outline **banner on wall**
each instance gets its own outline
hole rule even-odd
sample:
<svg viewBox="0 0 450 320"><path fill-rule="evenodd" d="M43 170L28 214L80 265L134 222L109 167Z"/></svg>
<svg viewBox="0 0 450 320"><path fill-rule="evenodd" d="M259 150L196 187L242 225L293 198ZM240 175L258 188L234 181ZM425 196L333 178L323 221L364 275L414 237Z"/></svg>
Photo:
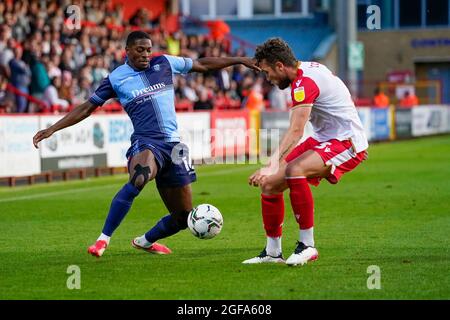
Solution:
<svg viewBox="0 0 450 320"><path fill-rule="evenodd" d="M375 141L381 141L390 139L391 121L391 114L389 108L385 108L381 109L371 109L371 121L370 130L371 128L370 140Z"/></svg>
<svg viewBox="0 0 450 320"><path fill-rule="evenodd" d="M131 121L126 114L111 114L109 115L94 115L74 126L61 131L43 143L42 158L43 170L53 169L51 170L85 167L123 167L127 165L126 153L131 145L130 138L134 129ZM180 134L183 142L189 146L192 159L199 160L211 157L210 136L210 114L206 112L191 114L178 114L177 119ZM59 117L41 117L41 126L46 127L59 120Z"/></svg>
<svg viewBox="0 0 450 320"><path fill-rule="evenodd" d="M447 106L448 110L447 108L447 130L445 131L450 132L450 106Z"/></svg>
<svg viewBox="0 0 450 320"><path fill-rule="evenodd" d="M130 137L133 131L132 123L126 114L114 114L100 115L96 114L73 126L57 132L51 137L41 142L39 150L35 149L32 143L32 137L39 130L46 128L59 120L63 116L0 116L0 177L36 175L44 171L99 167L122 167L127 165L126 152L130 146ZM183 142L190 146L190 154L194 162L213 158L217 159L234 156L243 156L249 154L251 149L256 150L259 143L259 155L264 157L271 154L290 125L289 112L263 112L255 116L250 127L249 113L245 110L237 111L183 113L177 114L179 130ZM450 106L438 105L430 105L407 109L396 108L394 116L388 109L358 108L358 112L369 140L388 140L393 129L397 138L409 138L450 132ZM311 125L308 121L302 141L312 134ZM260 139L253 141L251 131L260 128Z"/></svg>
<svg viewBox="0 0 450 320"><path fill-rule="evenodd" d="M259 152L261 156L266 157L270 157L273 152L278 148L280 140L284 135L288 129L290 125L290 119L289 112L284 112L262 112L261 115L260 146Z"/></svg>
<svg viewBox="0 0 450 320"><path fill-rule="evenodd" d="M133 132L134 131L132 123L129 117L125 114L119 114L115 115L110 115L98 116L99 121L101 121L106 129L105 134L105 140L107 144L106 150L107 160L107 167L125 167L127 164L126 153L130 147L131 144L130 139Z"/></svg>
<svg viewBox="0 0 450 320"><path fill-rule="evenodd" d="M43 171L50 170L62 170L74 168L82 168L103 167L107 166L107 142L106 138L107 128L104 122L101 118L92 116L73 126L57 132L49 138L42 141L40 145L41 159L41 168ZM40 119L40 129L45 129L57 122L62 116L42 116Z"/></svg>
<svg viewBox="0 0 450 320"><path fill-rule="evenodd" d="M261 121L260 142L260 155L266 156L270 156L273 151L278 147L279 143L284 136L286 132L290 126L290 113L281 111L279 112L261 112ZM306 124L304 133L300 142L302 142L312 135L312 131L313 132L311 123L308 121Z"/></svg>
<svg viewBox="0 0 450 320"><path fill-rule="evenodd" d="M39 129L39 118L36 116L2 116L0 119L0 177L21 176L33 175L41 172L41 168L39 152L32 143L32 139L34 135Z"/></svg>
<svg viewBox="0 0 450 320"><path fill-rule="evenodd" d="M371 108L365 107L358 107L357 110L361 121L364 128L367 139L370 141L372 140L372 113Z"/></svg>
<svg viewBox="0 0 450 320"><path fill-rule="evenodd" d="M399 138L408 138L412 137L412 113L410 109L396 109L395 114L395 127L396 137Z"/></svg>
<svg viewBox="0 0 450 320"><path fill-rule="evenodd" d="M448 132L448 117L449 107L446 106L430 105L428 106L423 106L417 107L412 109L412 135L416 137L442 133Z"/></svg>
<svg viewBox="0 0 450 320"><path fill-rule="evenodd" d="M241 156L249 153L249 137L248 133L249 123L249 116L247 110L241 111L215 111L211 113L211 153L213 158Z"/></svg>
<svg viewBox="0 0 450 320"><path fill-rule="evenodd" d="M189 149L191 159L198 163L202 163L202 160L211 158L212 153L210 139L211 141L211 132L210 128L211 122L211 117L209 112L199 112L197 113L181 113L177 114L178 130L181 137L181 142L185 143Z"/></svg>
<svg viewBox="0 0 450 320"><path fill-rule="evenodd" d="M261 128L264 129L279 129L281 134L283 134L286 132L290 125L290 119L289 112L262 112L261 115Z"/></svg>
<svg viewBox="0 0 450 320"><path fill-rule="evenodd" d="M177 114L178 131L181 137L181 141L189 147L190 153L190 157L194 160L200 160L211 157L210 136L210 114L207 112L200 112L198 113L187 113ZM131 121L126 114L120 114L118 115L107 115L97 116L99 121L107 128L105 137L107 153L107 161L108 167L123 167L127 165L126 153L131 145L130 138L134 129Z"/></svg>

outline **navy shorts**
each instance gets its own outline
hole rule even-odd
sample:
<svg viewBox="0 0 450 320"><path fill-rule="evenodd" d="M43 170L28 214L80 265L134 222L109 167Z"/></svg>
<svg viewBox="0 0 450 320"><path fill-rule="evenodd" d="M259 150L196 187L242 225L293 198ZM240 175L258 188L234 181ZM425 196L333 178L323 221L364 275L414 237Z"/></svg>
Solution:
<svg viewBox="0 0 450 320"><path fill-rule="evenodd" d="M155 157L158 168L158 172L155 178L157 187L183 187L196 181L196 174L190 157L188 148L185 144L176 142L164 142L145 139L147 140L136 140L128 150L126 154L128 161L128 170L130 170L129 166L132 158L139 153L145 150L150 150Z"/></svg>

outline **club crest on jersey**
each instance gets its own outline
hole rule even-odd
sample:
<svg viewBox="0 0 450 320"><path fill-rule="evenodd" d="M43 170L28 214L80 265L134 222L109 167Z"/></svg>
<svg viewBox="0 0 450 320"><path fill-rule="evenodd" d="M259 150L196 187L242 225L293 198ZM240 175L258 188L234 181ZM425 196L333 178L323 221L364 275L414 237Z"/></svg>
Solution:
<svg viewBox="0 0 450 320"><path fill-rule="evenodd" d="M305 99L305 91L304 87L301 87L294 89L294 98L296 102L303 102Z"/></svg>

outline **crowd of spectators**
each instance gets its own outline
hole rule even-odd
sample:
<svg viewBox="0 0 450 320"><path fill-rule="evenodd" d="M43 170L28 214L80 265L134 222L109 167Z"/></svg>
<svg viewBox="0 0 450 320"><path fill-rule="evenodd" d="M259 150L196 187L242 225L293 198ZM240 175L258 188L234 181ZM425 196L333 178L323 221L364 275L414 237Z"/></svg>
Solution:
<svg viewBox="0 0 450 320"><path fill-rule="evenodd" d="M24 1L0 1L0 112L7 113L66 112L89 98L104 77L125 61L125 38L130 31L140 29L147 31L151 35L154 54L166 54L179 55L195 59L208 56L217 57L235 55L242 56L246 53L241 48L233 49L229 40L217 39L209 35L187 35L180 30L170 34L160 27L160 20L145 9L139 9L130 19L124 19L122 5L113 5L111 1L93 0L50 0L44 1L36 0ZM222 109L264 109L269 107L285 109L290 102L289 94L268 85L261 76L240 65L208 74L191 74L175 77L176 106L179 111ZM81 20L79 29L68 8L73 3L81 9ZM115 111L123 110L116 101L102 110Z"/></svg>

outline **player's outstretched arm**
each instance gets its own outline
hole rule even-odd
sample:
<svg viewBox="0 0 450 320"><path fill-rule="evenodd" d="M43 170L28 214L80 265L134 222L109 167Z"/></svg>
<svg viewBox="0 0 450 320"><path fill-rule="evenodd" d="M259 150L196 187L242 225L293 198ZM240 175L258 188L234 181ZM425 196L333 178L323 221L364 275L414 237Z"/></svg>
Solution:
<svg viewBox="0 0 450 320"><path fill-rule="evenodd" d="M38 147L38 143L44 139L49 137L57 131L73 125L78 123L92 114L92 113L98 106L93 104L87 101L75 108L61 119L57 122L48 128L40 131L36 133L36 134L33 138L33 143L36 149Z"/></svg>
<svg viewBox="0 0 450 320"><path fill-rule="evenodd" d="M248 57L205 57L194 61L193 66L190 72L199 72L203 73L205 72L212 71L224 68L235 65L242 64L249 68L250 68L259 72L261 70L256 64L256 60Z"/></svg>

